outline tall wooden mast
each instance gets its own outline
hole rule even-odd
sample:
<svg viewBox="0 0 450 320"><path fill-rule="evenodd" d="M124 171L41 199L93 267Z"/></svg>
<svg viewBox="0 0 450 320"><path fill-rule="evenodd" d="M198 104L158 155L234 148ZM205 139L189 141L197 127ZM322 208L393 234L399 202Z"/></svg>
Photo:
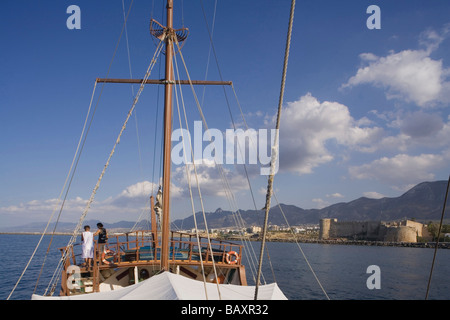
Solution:
<svg viewBox="0 0 450 320"><path fill-rule="evenodd" d="M134 83L145 84L157 84L165 86L164 119L164 146L163 155L162 208L161 235L161 269L169 271L170 224L170 192L171 170L171 145L172 123L172 109L173 87L175 84L182 85L232 85L232 81L181 80L174 80L173 64L174 46L174 42L181 43L186 39L188 32L188 28L176 29L173 28L173 0L167 0L166 9L167 21L167 25L163 26L155 20L151 19L150 31L151 35L158 39L165 42L165 78L160 80L144 79L114 79L108 78L106 79L96 78L97 83L121 83L130 84Z"/></svg>
<svg viewBox="0 0 450 320"><path fill-rule="evenodd" d="M171 161L171 144L172 122L172 106L173 72L173 38L174 34L173 29L173 0L167 0L167 16L166 35L165 42L166 46L165 55L165 82L164 127L164 147L163 180L163 212L162 223L161 262L162 269L168 271L169 269L169 255L170 221L170 193Z"/></svg>

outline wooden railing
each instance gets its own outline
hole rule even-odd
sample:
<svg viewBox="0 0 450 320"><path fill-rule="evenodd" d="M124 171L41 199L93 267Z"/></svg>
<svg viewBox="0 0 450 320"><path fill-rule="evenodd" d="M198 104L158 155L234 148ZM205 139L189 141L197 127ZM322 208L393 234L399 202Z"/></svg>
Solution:
<svg viewBox="0 0 450 320"><path fill-rule="evenodd" d="M211 240L211 247L206 237L200 237L199 239L194 235L176 232L171 232L169 257L169 261L173 262L178 261L183 261L187 263L197 263L202 259L204 263L212 263L213 258L215 263L233 264L241 265L242 245L220 240ZM136 232L110 236L106 245L107 252L106 257L107 261L114 264L131 263L136 263L140 264L160 261L161 247L160 242L154 240L150 231L134 231ZM81 265L84 261L81 260L81 253L77 253L81 248L81 243L77 243L72 246L68 247L59 248L62 253L67 249L68 251L66 265ZM94 241L95 248L94 253L94 266L105 266L102 262L101 254L98 250L98 242ZM230 253L235 254L235 257L230 257ZM240 258L234 260L236 256Z"/></svg>
<svg viewBox="0 0 450 320"><path fill-rule="evenodd" d="M102 262L102 255L99 251L97 241L94 241L94 249L93 266L89 269L81 266L84 262L81 257L81 250L82 244L79 243L66 247L59 248L62 254L67 250L67 258L64 264L61 281L63 295L69 295L69 289L67 288L68 272L70 266L80 266L79 273L91 273L93 280L93 289L95 293L99 290L100 280L99 274L102 269L122 267L130 267L142 265L160 265L160 260L161 246L159 242L155 241L150 231L137 231L135 232L110 236L106 245L107 251L106 257L107 263ZM171 232L169 259L169 263L176 263L188 265L193 265L200 264L200 260L207 265L213 262L222 266L241 266L242 245L220 240L212 240L209 242L207 238L203 237L198 238L194 235L176 232Z"/></svg>

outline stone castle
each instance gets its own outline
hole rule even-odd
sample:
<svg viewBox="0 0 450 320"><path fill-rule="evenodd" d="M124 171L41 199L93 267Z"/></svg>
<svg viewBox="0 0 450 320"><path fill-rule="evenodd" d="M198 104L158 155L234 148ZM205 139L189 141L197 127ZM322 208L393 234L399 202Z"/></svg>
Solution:
<svg viewBox="0 0 450 320"><path fill-rule="evenodd" d="M364 221L360 222L356 221L344 221L338 222L337 219L328 219L320 219L320 229L319 238L325 240L330 239L345 238L351 240L365 240L374 241L397 242L417 242L417 237L423 237L426 231L423 224L421 223L409 220L405 220L389 222L375 221Z"/></svg>

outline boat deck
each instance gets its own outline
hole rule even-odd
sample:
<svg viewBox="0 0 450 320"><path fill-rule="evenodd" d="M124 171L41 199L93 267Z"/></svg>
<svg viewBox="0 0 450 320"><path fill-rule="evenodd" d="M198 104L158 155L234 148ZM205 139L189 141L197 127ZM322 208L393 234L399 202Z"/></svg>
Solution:
<svg viewBox="0 0 450 320"><path fill-rule="evenodd" d="M75 271L83 278L83 283L93 287L93 292L98 292L102 274L111 270L111 272L123 269L127 270L134 267L150 267L154 270L161 268L161 247L151 231L136 231L110 237L105 248L106 253L103 261L97 241L94 242L94 257L92 266L85 266L81 254L81 243L66 247L59 248L62 254L67 251L67 259L62 271L61 294L66 295L71 294L67 286L68 281ZM244 267L241 263L243 247L242 245L220 240L210 240L203 238L197 239L196 235L176 232L171 232L169 255L169 267L174 271L178 267L188 273L197 266L210 267L214 265L225 270L236 269L244 273Z"/></svg>

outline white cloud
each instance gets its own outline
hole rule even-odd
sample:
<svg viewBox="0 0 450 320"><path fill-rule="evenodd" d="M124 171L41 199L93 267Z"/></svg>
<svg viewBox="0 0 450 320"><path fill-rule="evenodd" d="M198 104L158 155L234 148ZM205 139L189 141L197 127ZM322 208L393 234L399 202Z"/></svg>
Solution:
<svg viewBox="0 0 450 320"><path fill-rule="evenodd" d="M229 194L227 190L229 185L229 188L233 192L244 190L248 190L248 182L244 176L238 172L232 171L223 166L221 171L212 160L204 159L203 160L202 164L196 164L196 173L193 165L188 165L188 171L190 178L191 187L193 194L198 196L197 183L200 187L201 196L219 196L223 197ZM186 168L184 165L176 168L173 177L174 184L176 184L178 189L178 195L190 197L188 175L186 172Z"/></svg>
<svg viewBox="0 0 450 320"><path fill-rule="evenodd" d="M143 181L145 182L140 182L135 184L128 187L120 193L119 197L131 198L142 197L148 197L151 193L152 190L157 191L159 186L155 184L148 181Z"/></svg>
<svg viewBox="0 0 450 320"><path fill-rule="evenodd" d="M155 195L160 186L147 181L143 181L129 186L116 195L103 200L94 200L89 209L88 214L88 218L93 216L108 221L117 221L123 219L133 221L145 210L149 212L149 199L153 189ZM51 218L52 212L55 212L53 220L57 217L62 202L57 199L50 199L48 200L34 200L16 205L4 207L0 207L0 216L2 219L15 217L27 221L46 221ZM212 161L205 160L203 165L196 165L199 183L202 196L216 196L222 197L227 196L224 187L224 180ZM175 200L189 197L188 181L186 177L185 166L176 168L172 174L173 180L171 186L171 198ZM61 221L78 221L85 209L88 201L80 197L65 200ZM223 168L223 174L227 177L227 182L233 192L244 190L248 190L248 185L247 181L243 175ZM190 165L189 170L191 177L191 184L194 197L198 198L197 183L194 170Z"/></svg>
<svg viewBox="0 0 450 320"><path fill-rule="evenodd" d="M327 144L333 141L341 146L355 149L364 152L371 151L371 145L378 140L383 130L376 127L363 127L358 125L359 121L355 121L350 114L349 110L346 106L339 103L326 101L320 102L309 93L297 101L288 103L283 111L280 128L280 169L301 174L311 173L315 167L333 160L335 155L328 149ZM359 122L367 124L367 120L365 119Z"/></svg>
<svg viewBox="0 0 450 320"><path fill-rule="evenodd" d="M386 121L386 125L392 133L392 135L385 135L375 144L371 146L377 150L392 150L399 151L403 153L425 147L429 150L436 149L440 152L444 149L450 147L450 119L444 120L441 115L434 113L427 113L423 111L411 112L413 113L400 111L395 114L386 115L380 114L375 115L380 119Z"/></svg>
<svg viewBox="0 0 450 320"><path fill-rule="evenodd" d="M342 194L338 193L335 193L331 194L327 194L326 197L329 198L343 198L344 196Z"/></svg>
<svg viewBox="0 0 450 320"><path fill-rule="evenodd" d="M420 182L432 180L436 177L433 171L446 165L450 159L450 152L445 152L442 154L423 154L416 156L412 156L405 154L399 154L391 158L385 157L375 160L370 163L359 166L354 166L349 168L349 173L352 178L359 179L372 179L391 184L393 186L399 186L400 189L405 190Z"/></svg>
<svg viewBox="0 0 450 320"><path fill-rule="evenodd" d="M374 191L370 191L372 192L364 192L363 195L368 198L375 199L380 199L385 197L384 195Z"/></svg>
<svg viewBox="0 0 450 320"><path fill-rule="evenodd" d="M445 24L447 25L444 25L440 32L438 32L430 28L421 33L419 37L419 43L430 53L436 50L439 46L446 38L449 35L450 31L450 24Z"/></svg>
<svg viewBox="0 0 450 320"><path fill-rule="evenodd" d="M123 217L125 212L129 218L140 213L144 208L148 207L151 182L145 181L129 186L116 196L110 197L104 200L94 200L89 209L88 216L95 215L102 215L104 218L113 216L113 220L121 216ZM58 216L61 206L63 200L53 199L46 200L34 200L17 205L6 207L0 207L0 215L13 215L17 217L24 217L28 221L47 221L53 215L53 221ZM80 197L76 197L72 199L66 199L61 217L61 221L78 221L86 207L88 200Z"/></svg>
<svg viewBox="0 0 450 320"><path fill-rule="evenodd" d="M51 212L59 208L61 203L58 199L50 199L46 200L34 200L16 205L12 205L7 207L1 207L0 210L1 213L12 214L23 213L27 213L31 215L38 215L44 212ZM76 199L70 199L66 200L64 206L73 210L78 209L84 209L87 201L79 197L74 198Z"/></svg>
<svg viewBox="0 0 450 320"><path fill-rule="evenodd" d="M386 89L386 97L389 99L401 99L409 102L413 102L422 107L429 107L434 105L439 102L446 102L450 101L449 96L450 82L446 81L450 74L450 70L443 67L442 60L433 60L430 56L433 51L437 49L439 45L445 38L448 34L449 27L447 25L440 34L432 30L429 30L421 34L420 44L426 47L425 49L417 50L405 50L397 53L393 52L384 57L379 57L371 53L363 53L359 57L366 66L359 68L356 74L347 81L341 88L352 87L363 84L369 84Z"/></svg>
<svg viewBox="0 0 450 320"><path fill-rule="evenodd" d="M320 198L314 198L313 200L312 198L312 203L313 201L316 205L316 208L321 209L326 207L329 206L329 202L326 201Z"/></svg>
<svg viewBox="0 0 450 320"><path fill-rule="evenodd" d="M409 114L408 114L401 120L400 125L401 131L405 134L413 138L418 138L418 139L434 135L438 132L443 128L444 124L440 116L436 114L428 114L421 111Z"/></svg>
<svg viewBox="0 0 450 320"><path fill-rule="evenodd" d="M321 198L315 198L311 200L316 206L316 208L321 209L331 205L331 202L328 201ZM326 198L334 198L332 199L344 198L344 196L340 193L336 192L336 193L326 195Z"/></svg>
<svg viewBox="0 0 450 320"><path fill-rule="evenodd" d="M45 200L33 200L15 205L4 207L0 207L0 217L2 222L10 222L6 224L17 225L23 225L28 223L37 221L46 222L50 219L53 212L53 217L52 221L55 221L60 209L62 202L57 199L49 199ZM85 208L87 201L79 197L72 199L67 199L64 204L64 210L62 216L61 221L73 220L79 217Z"/></svg>
<svg viewBox="0 0 450 320"><path fill-rule="evenodd" d="M422 50L407 50L397 53L392 53L385 57L379 57L375 60L367 60L365 55L359 56L363 62L368 62L369 65L358 70L355 76L351 77L343 87L350 87L362 84L370 84L387 89L386 96L389 99L403 99L409 102L411 101L422 107L429 106L438 101L443 101L444 88L448 86L448 83L444 81L446 70L443 69L442 61L433 60L429 56L429 52Z"/></svg>

